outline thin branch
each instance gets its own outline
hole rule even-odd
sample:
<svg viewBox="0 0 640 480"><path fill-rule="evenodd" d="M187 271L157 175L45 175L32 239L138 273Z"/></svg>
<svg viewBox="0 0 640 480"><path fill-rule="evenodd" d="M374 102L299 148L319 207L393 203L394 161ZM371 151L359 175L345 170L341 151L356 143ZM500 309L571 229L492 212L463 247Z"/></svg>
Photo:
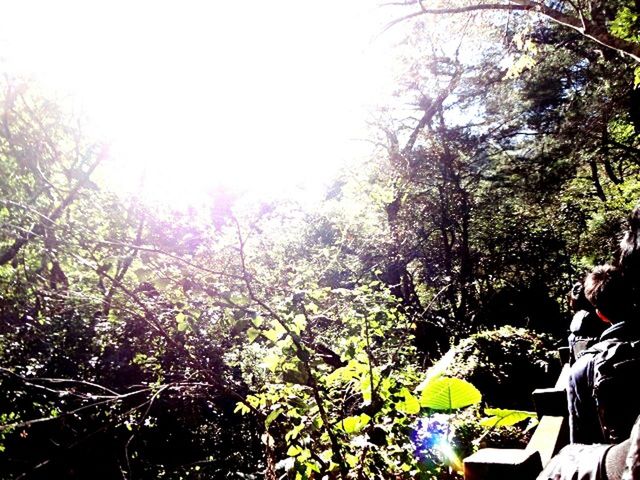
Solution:
<svg viewBox="0 0 640 480"><path fill-rule="evenodd" d="M81 188L83 188L93 172L107 155L107 148L103 149L82 177L59 205L49 214L45 216L53 223L60 217L65 210L75 199ZM0 253L0 266L10 262L16 256L23 246L27 244L32 238L43 233L45 226L50 222L41 222L37 224L27 233L22 235L14 241L12 245L7 248L4 252Z"/></svg>
<svg viewBox="0 0 640 480"><path fill-rule="evenodd" d="M390 22L383 31L387 30L401 22L427 14L436 15L451 15L479 11L523 11L541 14L559 25L572 29L603 46L628 56L636 62L640 64L640 45L614 36L609 33L606 26L587 21L584 17L582 19L568 15L558 10L549 7L542 3L529 0L510 0L510 3L480 3L463 7L422 9Z"/></svg>

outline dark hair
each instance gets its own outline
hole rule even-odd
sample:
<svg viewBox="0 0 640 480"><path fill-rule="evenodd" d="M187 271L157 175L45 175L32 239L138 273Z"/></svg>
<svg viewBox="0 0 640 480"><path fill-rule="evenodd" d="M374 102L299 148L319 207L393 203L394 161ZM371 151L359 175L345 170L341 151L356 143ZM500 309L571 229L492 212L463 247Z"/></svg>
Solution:
<svg viewBox="0 0 640 480"><path fill-rule="evenodd" d="M627 283L631 292L631 300L632 308L637 314L640 313L640 304L638 300L640 293L640 202L634 209L628 219L627 229L622 238L615 260L615 265L619 268Z"/></svg>
<svg viewBox="0 0 640 480"><path fill-rule="evenodd" d="M620 269L610 264L606 264L595 267L586 277L584 283L584 292L587 299L604 315L613 323L617 323L626 319L630 313L632 301L631 294L628 284L625 280Z"/></svg>
<svg viewBox="0 0 640 480"><path fill-rule="evenodd" d="M577 312L583 310L589 311L593 311L593 307L586 297L584 291L584 287L582 282L576 282L572 287L568 295L568 304L570 308L573 312Z"/></svg>

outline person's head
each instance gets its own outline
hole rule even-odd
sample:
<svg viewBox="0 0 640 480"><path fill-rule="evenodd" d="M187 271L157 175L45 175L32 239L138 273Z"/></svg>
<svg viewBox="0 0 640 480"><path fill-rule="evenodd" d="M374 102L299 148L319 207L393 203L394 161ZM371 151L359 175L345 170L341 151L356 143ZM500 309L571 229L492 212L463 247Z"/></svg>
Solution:
<svg viewBox="0 0 640 480"><path fill-rule="evenodd" d="M596 309L596 311L603 320L613 323L618 323L628 318L632 305L632 299L628 285L623 276L620 269L610 264L606 264L595 267L586 277L584 283L584 292L586 297Z"/></svg>
<svg viewBox="0 0 640 480"><path fill-rule="evenodd" d="M582 310L593 311L593 307L586 297L584 293L584 287L582 282L576 282L572 287L568 295L568 303L569 307L573 312L577 312Z"/></svg>
<svg viewBox="0 0 640 480"><path fill-rule="evenodd" d="M616 259L616 266L619 267L623 275L634 293L634 298L636 298L636 310L640 307L637 301L638 295L640 292L640 204L633 211L628 220L627 228L622 238Z"/></svg>

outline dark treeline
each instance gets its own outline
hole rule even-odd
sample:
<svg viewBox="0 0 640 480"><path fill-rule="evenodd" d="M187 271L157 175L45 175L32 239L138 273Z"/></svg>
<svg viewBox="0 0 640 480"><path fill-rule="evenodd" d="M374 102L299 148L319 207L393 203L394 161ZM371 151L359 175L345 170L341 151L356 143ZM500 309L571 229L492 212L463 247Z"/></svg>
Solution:
<svg viewBox="0 0 640 480"><path fill-rule="evenodd" d="M313 212L291 202L257 203L238 193L214 191L205 207L182 211L145 205L134 195L124 200L93 180L110 156L107 147L83 135L77 119L22 80L6 75L0 86L0 477L4 479L63 478L181 479L238 478L353 478L441 478L456 475L434 449L415 447L422 421L440 422L461 455L476 447L479 437L505 446L523 439L516 429L485 436L477 406L443 419L427 393L425 372L455 344L449 375L473 382L484 396L483 406L530 409L527 392L553 376L549 350L563 342L569 321L564 299L573 281L613 255L624 220L640 196L640 95L635 86L638 62L571 29L521 11L448 18L420 15L393 28L406 29L404 71L398 82L394 105L382 105L371 125L372 154L354 171L343 171ZM637 44L635 3L604 2L589 15L603 15L612 36ZM450 22L447 35L459 36L459 43L440 45L429 22Z"/></svg>

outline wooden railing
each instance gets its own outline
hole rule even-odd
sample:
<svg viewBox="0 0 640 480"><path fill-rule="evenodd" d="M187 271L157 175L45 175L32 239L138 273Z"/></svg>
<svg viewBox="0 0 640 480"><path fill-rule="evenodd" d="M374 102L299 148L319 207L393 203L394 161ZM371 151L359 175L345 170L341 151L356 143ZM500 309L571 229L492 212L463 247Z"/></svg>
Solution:
<svg viewBox="0 0 640 480"><path fill-rule="evenodd" d="M533 397L539 422L526 448L522 449L506 449L488 448L482 449L464 459L464 480L491 480L502 479L535 480L543 468L560 449L569 443L568 426L568 410L566 396L566 390L569 374L569 364L565 363L554 387L534 390ZM565 352L561 352L561 359L566 360L563 356Z"/></svg>

